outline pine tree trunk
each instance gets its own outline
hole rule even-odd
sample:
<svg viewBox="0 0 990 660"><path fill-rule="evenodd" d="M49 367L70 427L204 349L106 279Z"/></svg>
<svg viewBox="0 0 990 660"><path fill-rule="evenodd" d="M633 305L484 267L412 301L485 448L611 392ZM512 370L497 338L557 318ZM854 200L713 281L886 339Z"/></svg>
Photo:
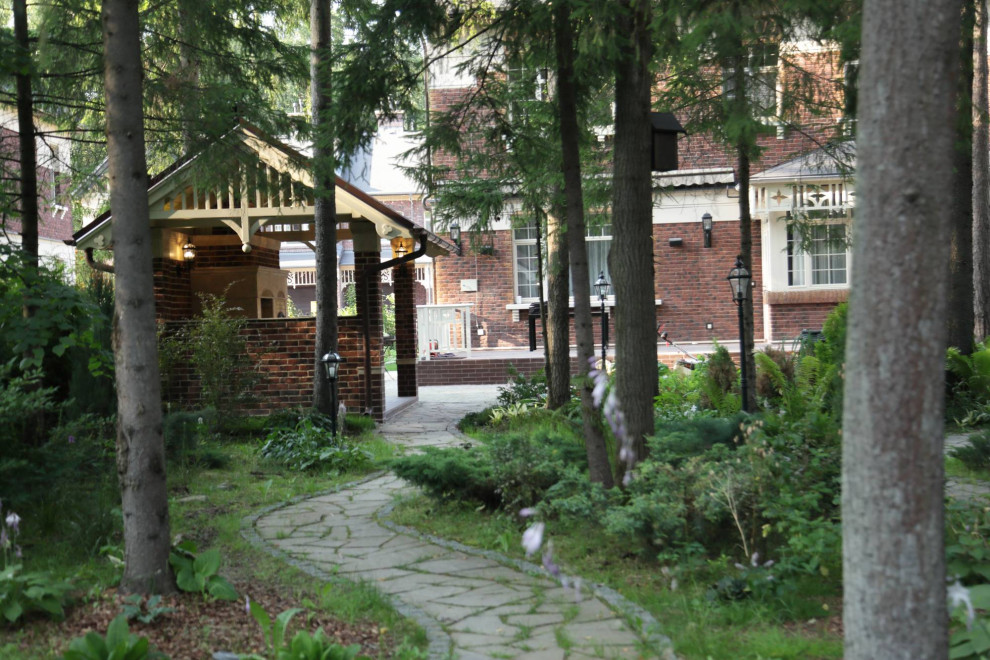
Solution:
<svg viewBox="0 0 990 660"><path fill-rule="evenodd" d="M750 211L750 164L747 145L739 145L738 150L740 253L743 264L752 277L753 274L752 241L752 219ZM740 366L745 369L747 382L744 394L745 410L752 412L756 411L756 399L755 394L756 372L754 350L755 323L753 297L754 287L751 287L743 303L743 319L740 352Z"/></svg>
<svg viewBox="0 0 990 660"><path fill-rule="evenodd" d="M594 359L594 343L591 310L591 293L585 237L586 233L580 161L572 31L568 4L564 2L557 6L555 20L558 98L566 211L566 236L570 267L574 290L574 321L578 357L582 423L591 480L610 488L614 483L600 415L593 405L591 380L588 376Z"/></svg>
<svg viewBox="0 0 990 660"><path fill-rule="evenodd" d="M957 348L965 355L972 353L974 324L973 233L973 123L972 94L974 78L973 47L975 0L965 0L964 6L960 47L960 74L957 87L956 148L954 170L955 175L950 242L950 278L948 328L948 344Z"/></svg>
<svg viewBox="0 0 990 660"><path fill-rule="evenodd" d="M170 534L162 424L160 383L157 353L151 241L147 191L148 182L143 121L139 16L137 0L104 0L102 11L109 185L113 227L115 278L114 344L118 406L117 437L117 468L121 486L125 555L125 566L121 584L122 592L161 593L174 591L174 582L169 568Z"/></svg>
<svg viewBox="0 0 990 660"><path fill-rule="evenodd" d="M325 377L320 358L325 354L336 351L338 341L337 296L337 275L334 134L331 105L331 0L311 0L310 11L312 48L311 57L312 120L314 127L313 164L314 172L314 222L316 237L316 301L317 305L316 326L316 341L313 408L324 414L332 414L331 385Z"/></svg>
<svg viewBox="0 0 990 660"><path fill-rule="evenodd" d="M977 0L977 34L974 51L973 133L973 200L972 204L973 222L973 264L975 337L981 341L990 335L990 102L988 98L988 74L987 45L988 26L987 5L985 0Z"/></svg>
<svg viewBox="0 0 990 660"><path fill-rule="evenodd" d="M547 383L548 389L547 408L552 410L560 408L570 400L569 279L567 233L563 219L566 215L566 207L562 208L553 208L547 216L547 301L545 318L547 331L546 336Z"/></svg>
<svg viewBox="0 0 990 660"><path fill-rule="evenodd" d="M13 12L16 47L19 62L15 73L19 140L19 159L21 247L27 269L32 277L37 274L39 242L38 226L39 222L38 209L37 166L35 146L35 136L31 74L31 54L28 36L28 26L26 0L13 0ZM31 314L31 308L25 305L25 315Z"/></svg>
<svg viewBox="0 0 990 660"><path fill-rule="evenodd" d="M636 462L645 456L645 436L654 433L653 394L657 377L656 332L652 221L652 180L650 152L652 140L650 63L652 52L649 3L622 0L619 34L628 39L616 71L614 165L613 239L609 262L615 298L615 325L616 387L619 404L625 416L626 428Z"/></svg>
<svg viewBox="0 0 990 660"><path fill-rule="evenodd" d="M842 481L845 659L850 660L885 658L940 659L948 657L943 497L944 364L949 267L949 236L953 169L961 4L958 0L875 0L864 5L858 128L857 213L852 242L853 268L846 352Z"/></svg>

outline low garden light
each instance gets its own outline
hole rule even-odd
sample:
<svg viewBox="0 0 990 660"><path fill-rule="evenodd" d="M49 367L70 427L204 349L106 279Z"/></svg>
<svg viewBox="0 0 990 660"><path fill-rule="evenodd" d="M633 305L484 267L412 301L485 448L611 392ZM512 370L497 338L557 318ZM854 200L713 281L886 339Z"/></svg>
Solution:
<svg viewBox="0 0 990 660"><path fill-rule="evenodd" d="M601 306L601 321L602 325L601 329L602 347L602 370L605 371L606 367L606 356L608 344L608 320L606 312L606 301L610 287L610 283L605 279L603 271L600 271L599 276L594 285L599 297Z"/></svg>
<svg viewBox="0 0 990 660"><path fill-rule="evenodd" d="M333 435L336 437L338 422L337 383L340 365L343 359L340 355L334 352L329 352L320 359L323 366L325 375L329 384L331 396L331 422Z"/></svg>
<svg viewBox="0 0 990 660"><path fill-rule="evenodd" d="M734 268L730 272L727 278L730 285L734 301L737 305L738 311L740 346L740 377L742 410L748 413L748 382L746 365L744 323L744 303L750 294L751 274L744 266L741 256L736 259Z"/></svg>

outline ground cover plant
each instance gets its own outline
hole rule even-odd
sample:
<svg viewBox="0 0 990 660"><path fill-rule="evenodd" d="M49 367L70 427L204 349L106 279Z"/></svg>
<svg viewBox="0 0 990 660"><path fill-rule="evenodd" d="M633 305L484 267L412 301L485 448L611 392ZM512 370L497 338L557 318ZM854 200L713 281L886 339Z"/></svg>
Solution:
<svg viewBox="0 0 990 660"><path fill-rule="evenodd" d="M263 456L266 434L293 431L305 420L308 428L318 428L325 421L304 411L288 411L267 418L228 420L221 431L211 422L212 410L167 414L165 422L175 569L187 594L148 598L120 594L115 590L123 554L113 460L113 420L88 415L69 420L53 430L44 445L5 459L24 465L21 481L4 481L0 520L4 539L10 539L0 574L0 597L20 603L3 611L23 610L15 622L0 623L0 657L16 660L56 657L75 643L78 654L93 653L110 637L135 649L140 638L150 640L149 649L176 658L207 658L218 649L269 657L263 629L246 609L246 599L275 617L285 611L300 609L286 630L286 644L306 651L309 641L299 633L322 629L324 647L341 653L358 644L359 655L374 658L421 658L422 632L397 614L373 589L341 580L322 585L275 560L241 538L240 527L244 515L295 496L320 492L368 472L394 452L361 418L348 418L335 445L355 448L362 455L358 463L302 469ZM29 468L39 456L50 462L46 469L58 479L44 481ZM122 614L135 640L123 634L119 623L110 634L107 629ZM16 516L16 534L6 522ZM82 641L87 631L96 631L88 642Z"/></svg>

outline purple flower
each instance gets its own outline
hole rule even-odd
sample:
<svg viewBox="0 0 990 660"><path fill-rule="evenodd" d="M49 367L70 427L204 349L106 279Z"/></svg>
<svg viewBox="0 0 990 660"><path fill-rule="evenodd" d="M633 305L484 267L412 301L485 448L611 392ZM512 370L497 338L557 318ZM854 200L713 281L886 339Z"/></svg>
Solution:
<svg viewBox="0 0 990 660"><path fill-rule="evenodd" d="M542 557L542 563L544 567L549 573L555 577L560 577L560 568L552 560L552 549L548 546Z"/></svg>
<svg viewBox="0 0 990 660"><path fill-rule="evenodd" d="M536 512L536 508L528 507L520 510L518 515L524 518L533 516Z"/></svg>
<svg viewBox="0 0 990 660"><path fill-rule="evenodd" d="M245 610L247 614L250 614L250 605L251 603L249 595L245 595Z"/></svg>
<svg viewBox="0 0 990 660"><path fill-rule="evenodd" d="M69 435L68 438L68 443L70 444L74 444L76 440L75 436L73 435Z"/></svg>
<svg viewBox="0 0 990 660"><path fill-rule="evenodd" d="M12 512L5 519L6 524L13 534L17 534L19 530L19 523L21 519L16 513Z"/></svg>
<svg viewBox="0 0 990 660"><path fill-rule="evenodd" d="M530 526L523 534L522 541L522 545L526 552L526 557L528 558L538 551L542 543L545 526L544 522L537 522Z"/></svg>

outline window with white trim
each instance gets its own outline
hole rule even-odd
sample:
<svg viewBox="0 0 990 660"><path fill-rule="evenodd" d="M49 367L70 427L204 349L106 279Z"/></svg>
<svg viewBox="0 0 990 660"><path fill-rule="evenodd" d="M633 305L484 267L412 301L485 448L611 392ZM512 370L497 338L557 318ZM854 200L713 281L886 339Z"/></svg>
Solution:
<svg viewBox="0 0 990 660"><path fill-rule="evenodd" d="M774 44L763 44L754 48L746 58L745 75L745 92L753 117L771 119L777 115L778 99L778 77L779 47ZM733 99L735 91L735 68L730 62L723 66L723 94L728 99Z"/></svg>
<svg viewBox="0 0 990 660"><path fill-rule="evenodd" d="M848 250L847 225L840 223L835 224L816 224L800 230L793 225L787 226L787 269L789 286L820 286L843 285L848 283Z"/></svg>
<svg viewBox="0 0 990 660"><path fill-rule="evenodd" d="M539 300L540 273L536 246L538 233L534 224L513 229L513 242L515 269L515 296L517 302L527 302ZM589 282L592 286L592 294L594 295L593 285L602 271L606 279L611 282L608 266L608 255L612 240L610 223L586 227L586 245L588 260ZM570 295L573 296L573 282L569 287Z"/></svg>

